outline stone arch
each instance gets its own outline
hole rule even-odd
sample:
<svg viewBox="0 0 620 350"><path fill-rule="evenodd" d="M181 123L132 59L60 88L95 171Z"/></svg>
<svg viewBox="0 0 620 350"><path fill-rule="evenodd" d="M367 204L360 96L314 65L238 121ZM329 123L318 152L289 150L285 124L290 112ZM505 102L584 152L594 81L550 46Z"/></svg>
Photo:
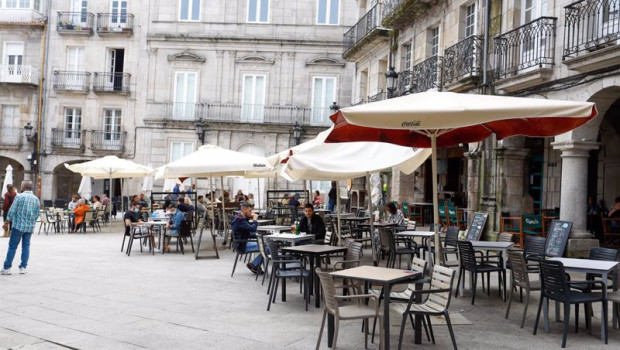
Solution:
<svg viewBox="0 0 620 350"><path fill-rule="evenodd" d="M12 185L16 186L18 191L20 190L21 183L24 179L25 172L24 167L20 162L14 159L4 156L0 156L0 186L4 185L4 181L6 174L6 169L9 164L12 168L12 173L13 181Z"/></svg>

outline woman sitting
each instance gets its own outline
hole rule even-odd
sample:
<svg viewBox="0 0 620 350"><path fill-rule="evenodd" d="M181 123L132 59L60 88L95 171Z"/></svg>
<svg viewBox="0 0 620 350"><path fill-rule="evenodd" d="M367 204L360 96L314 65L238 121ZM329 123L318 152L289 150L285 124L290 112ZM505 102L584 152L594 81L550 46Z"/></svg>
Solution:
<svg viewBox="0 0 620 350"><path fill-rule="evenodd" d="M387 222L387 223L391 224L395 224L398 226L404 226L405 224L404 217L402 211L396 208L395 204L390 202L386 206L386 210L389 215Z"/></svg>
<svg viewBox="0 0 620 350"><path fill-rule="evenodd" d="M96 196L93 196L92 206L93 210L100 210L103 208L102 204L98 195L94 195Z"/></svg>
<svg viewBox="0 0 620 350"><path fill-rule="evenodd" d="M313 202L314 208L318 209L319 208L321 207L322 202L322 198L319 191L317 189L314 194Z"/></svg>
<svg viewBox="0 0 620 350"><path fill-rule="evenodd" d="M84 221L85 215L86 212L91 210L91 208L87 205L86 204L84 199L79 199L76 207L72 212L74 216L74 224L72 229L72 233L76 233L78 228L81 226Z"/></svg>

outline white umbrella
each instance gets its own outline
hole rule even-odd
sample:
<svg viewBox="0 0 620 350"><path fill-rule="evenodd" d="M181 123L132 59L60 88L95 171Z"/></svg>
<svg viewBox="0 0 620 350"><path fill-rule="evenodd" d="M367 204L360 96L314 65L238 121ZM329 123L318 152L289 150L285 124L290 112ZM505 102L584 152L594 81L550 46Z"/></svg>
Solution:
<svg viewBox="0 0 620 350"><path fill-rule="evenodd" d="M153 176L150 175L148 176L143 177L142 184L142 191L146 193L147 192L152 191L153 187ZM148 166L150 169L152 167L150 163L149 162Z"/></svg>
<svg viewBox="0 0 620 350"><path fill-rule="evenodd" d="M545 137L554 136L577 128L595 117L597 113L594 104L589 102L563 101L554 100L442 92L430 91L342 109L330 117L335 124L326 142L377 141L416 147L429 147L433 150L432 165L433 199L435 231L435 243L439 257L443 259L438 233L437 163L436 148L466 143L482 141L492 134L496 135L498 139L519 135L535 137Z"/></svg>
<svg viewBox="0 0 620 350"><path fill-rule="evenodd" d="M4 198L4 196L7 192L7 185L16 185L14 184L13 183L13 168L10 164L6 166L6 171L2 187L1 198Z"/></svg>
<svg viewBox="0 0 620 350"><path fill-rule="evenodd" d="M431 156L431 149L414 149L381 142L349 142L345 143L319 144L307 148L289 156L281 170L281 175L291 181L304 180L340 180L366 176L368 196L371 195L370 174L394 167L406 174L411 174ZM340 186L337 186L337 195L338 237L340 241ZM369 196L368 214L371 218L371 234L375 233L372 215L372 202ZM373 252L373 261L377 264L375 242L372 238Z"/></svg>
<svg viewBox="0 0 620 350"><path fill-rule="evenodd" d="M80 194L82 198L87 199L85 200L90 200L92 193L92 181L90 176L87 175L82 177L78 191L78 194Z"/></svg>

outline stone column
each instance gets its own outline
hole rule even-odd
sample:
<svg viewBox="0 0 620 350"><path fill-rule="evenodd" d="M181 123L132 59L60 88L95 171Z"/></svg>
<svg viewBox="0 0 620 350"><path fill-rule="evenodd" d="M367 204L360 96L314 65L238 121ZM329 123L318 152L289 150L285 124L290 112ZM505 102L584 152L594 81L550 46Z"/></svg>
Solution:
<svg viewBox="0 0 620 350"><path fill-rule="evenodd" d="M585 141L576 141L571 140L567 141L557 142L552 143L553 148L561 151L562 165L560 203L560 220L571 221L573 224L569 241L567 248L568 252L568 256L575 257L587 256L590 248L594 246L598 246L598 240L592 239L591 234L587 232L586 225L587 215L586 211L588 163L589 152L599 148L600 143Z"/></svg>

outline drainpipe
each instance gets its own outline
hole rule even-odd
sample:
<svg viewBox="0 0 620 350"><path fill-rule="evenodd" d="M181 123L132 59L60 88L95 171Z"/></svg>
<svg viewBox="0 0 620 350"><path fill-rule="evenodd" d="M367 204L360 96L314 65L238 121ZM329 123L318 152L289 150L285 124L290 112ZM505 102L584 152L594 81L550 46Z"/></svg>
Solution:
<svg viewBox="0 0 620 350"><path fill-rule="evenodd" d="M485 25L483 44L483 93L485 94L489 91L488 72L488 52L490 35L489 30L490 32L491 5L490 0L485 0L485 22L484 27Z"/></svg>
<svg viewBox="0 0 620 350"><path fill-rule="evenodd" d="M43 166L41 161L42 159L42 145L44 144L43 121L43 109L45 105L44 96L47 92L44 76L47 68L46 63L48 59L49 43L49 27L51 11L51 0L47 0L46 17L43 25L41 65L39 80L39 97L37 123L37 142L35 147L37 158L36 160L37 164L37 171L35 174L35 184L37 191L38 197L41 198L41 187L39 183L41 173Z"/></svg>

